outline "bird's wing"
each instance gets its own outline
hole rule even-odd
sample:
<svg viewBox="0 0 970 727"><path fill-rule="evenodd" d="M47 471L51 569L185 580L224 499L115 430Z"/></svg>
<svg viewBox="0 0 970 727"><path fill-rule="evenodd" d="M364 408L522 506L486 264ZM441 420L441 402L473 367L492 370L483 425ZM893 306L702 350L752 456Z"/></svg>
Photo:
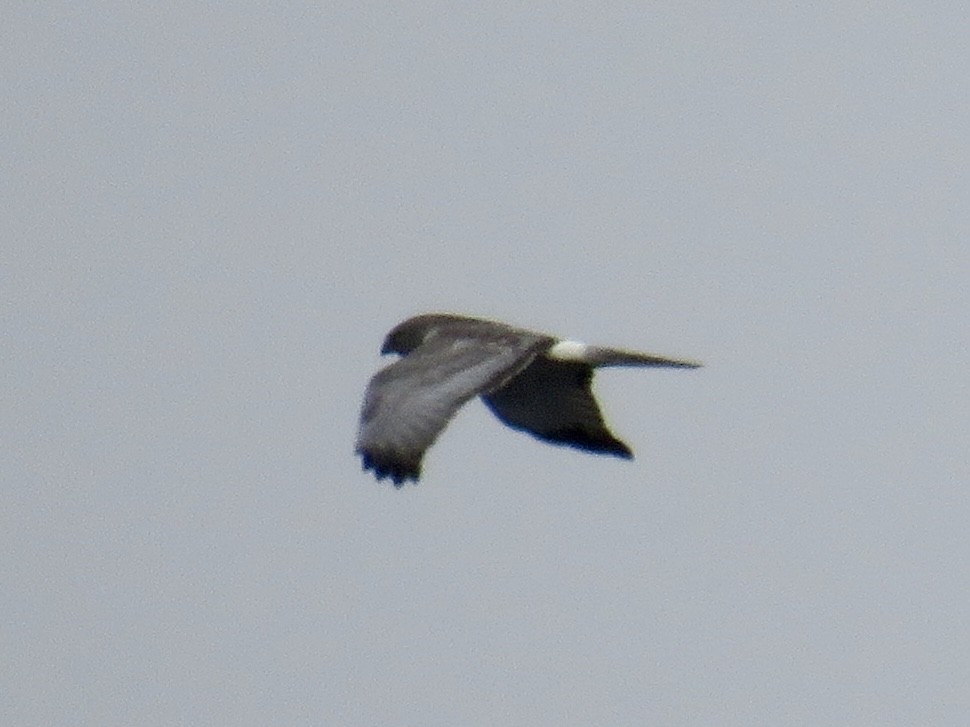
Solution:
<svg viewBox="0 0 970 727"><path fill-rule="evenodd" d="M362 456L364 469L372 469L379 480L389 476L397 487L409 479L418 481L422 457L458 409L471 398L501 383L529 363L537 351L549 345L549 338L499 325L493 330L478 332L472 337L444 333L434 336L409 354L378 372L371 380L367 388L362 409L356 452Z"/></svg>
<svg viewBox="0 0 970 727"><path fill-rule="evenodd" d="M539 355L529 365L499 388L483 395L483 399L497 417L512 428L519 429L547 442L575 447L590 452L610 454L624 458L632 458L632 452L626 444L616 438L607 428L590 388L593 370L589 365L577 362L553 360Z"/></svg>

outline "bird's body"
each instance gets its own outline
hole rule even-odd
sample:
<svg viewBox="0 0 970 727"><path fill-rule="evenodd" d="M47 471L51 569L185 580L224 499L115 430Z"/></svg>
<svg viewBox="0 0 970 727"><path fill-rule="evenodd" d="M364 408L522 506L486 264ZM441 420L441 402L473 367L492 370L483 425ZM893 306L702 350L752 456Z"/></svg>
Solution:
<svg viewBox="0 0 970 727"><path fill-rule="evenodd" d="M631 459L633 452L607 429L590 388L594 368L609 366L699 367L696 362L578 343L492 321L448 314L423 314L404 321L387 334L381 353L397 353L403 357L378 372L368 385L362 409L356 452L362 456L364 469L372 469L379 480L389 476L398 487L408 480L419 480L422 456L463 403L478 395L503 423L548 442Z"/></svg>

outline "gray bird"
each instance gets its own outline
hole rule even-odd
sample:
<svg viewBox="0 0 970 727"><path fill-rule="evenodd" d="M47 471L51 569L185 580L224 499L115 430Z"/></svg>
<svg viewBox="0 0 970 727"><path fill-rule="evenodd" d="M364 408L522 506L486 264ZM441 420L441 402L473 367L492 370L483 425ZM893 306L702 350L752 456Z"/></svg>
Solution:
<svg viewBox="0 0 970 727"><path fill-rule="evenodd" d="M397 325L386 336L380 353L396 353L402 357L375 374L366 388L355 451L362 457L363 470L372 469L378 480L390 477L396 487L420 477L422 456L460 407L477 394L503 423L547 442L632 460L632 450L608 430L590 387L594 369L607 366L700 367L697 362L610 348L595 347L483 319L447 314L434 313L415 316Z"/></svg>

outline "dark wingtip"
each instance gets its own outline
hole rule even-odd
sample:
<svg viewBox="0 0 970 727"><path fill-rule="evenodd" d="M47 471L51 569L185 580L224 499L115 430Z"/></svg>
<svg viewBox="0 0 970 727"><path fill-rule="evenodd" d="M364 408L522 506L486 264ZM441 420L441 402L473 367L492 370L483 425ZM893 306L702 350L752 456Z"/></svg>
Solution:
<svg viewBox="0 0 970 727"><path fill-rule="evenodd" d="M630 447L620 440L612 436L607 432L592 431L582 427L571 427L540 435L540 438L555 444L573 447L585 451L596 454L605 454L619 457L625 459L633 459L634 455Z"/></svg>
<svg viewBox="0 0 970 727"><path fill-rule="evenodd" d="M630 460L634 459L634 454L629 446L619 440L614 440L615 446L607 449L601 450L603 453L610 454L625 459Z"/></svg>
<svg viewBox="0 0 970 727"><path fill-rule="evenodd" d="M362 471L372 470L378 482L390 477L395 488L400 489L406 482L411 481L417 483L420 477L421 462L399 457L391 453L386 453L358 450L357 452L362 458Z"/></svg>

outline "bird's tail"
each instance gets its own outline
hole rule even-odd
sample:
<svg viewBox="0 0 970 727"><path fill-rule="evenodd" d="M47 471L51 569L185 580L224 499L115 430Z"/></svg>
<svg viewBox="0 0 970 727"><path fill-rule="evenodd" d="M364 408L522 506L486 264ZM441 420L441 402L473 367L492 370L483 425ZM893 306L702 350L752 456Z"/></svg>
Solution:
<svg viewBox="0 0 970 727"><path fill-rule="evenodd" d="M590 346L586 352L586 359L593 367L626 366L663 367L686 368L691 369L702 367L701 363L693 360L672 358L649 353L643 353L619 349Z"/></svg>

